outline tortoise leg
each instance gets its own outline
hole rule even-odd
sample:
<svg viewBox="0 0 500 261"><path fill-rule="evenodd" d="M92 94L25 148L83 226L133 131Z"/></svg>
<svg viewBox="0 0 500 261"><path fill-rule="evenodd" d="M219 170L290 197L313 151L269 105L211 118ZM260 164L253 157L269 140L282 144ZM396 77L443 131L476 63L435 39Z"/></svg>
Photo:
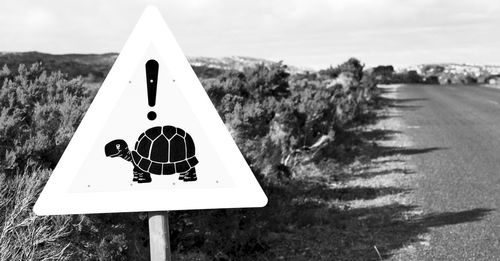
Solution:
<svg viewBox="0 0 500 261"><path fill-rule="evenodd" d="M140 173L141 172L140 169L138 169L134 164L133 173L133 180L131 181L136 182L138 182Z"/></svg>
<svg viewBox="0 0 500 261"><path fill-rule="evenodd" d="M184 180L184 178L187 174L187 172L184 172L179 174L179 178L177 179L181 180Z"/></svg>
<svg viewBox="0 0 500 261"><path fill-rule="evenodd" d="M140 172L138 176L138 183L150 183L152 181L151 177L149 173L141 172Z"/></svg>
<svg viewBox="0 0 500 261"><path fill-rule="evenodd" d="M186 175L185 173L183 180L185 181L183 182L196 181L197 179L196 171L195 167L192 167L187 173Z"/></svg>

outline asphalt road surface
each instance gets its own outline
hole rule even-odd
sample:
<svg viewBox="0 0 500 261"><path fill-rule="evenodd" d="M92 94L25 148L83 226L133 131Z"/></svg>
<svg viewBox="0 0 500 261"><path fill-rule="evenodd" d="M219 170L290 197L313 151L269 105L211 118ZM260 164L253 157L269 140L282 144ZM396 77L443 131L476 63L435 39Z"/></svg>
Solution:
<svg viewBox="0 0 500 261"><path fill-rule="evenodd" d="M397 89L397 99L393 106L398 109L405 126L404 133L410 137L419 152L411 155L411 160L416 166L418 173L422 173L415 190L416 204L421 207L428 222L429 232L428 242L417 248L411 259L422 260L500 260L500 90L486 87L475 86L404 85Z"/></svg>

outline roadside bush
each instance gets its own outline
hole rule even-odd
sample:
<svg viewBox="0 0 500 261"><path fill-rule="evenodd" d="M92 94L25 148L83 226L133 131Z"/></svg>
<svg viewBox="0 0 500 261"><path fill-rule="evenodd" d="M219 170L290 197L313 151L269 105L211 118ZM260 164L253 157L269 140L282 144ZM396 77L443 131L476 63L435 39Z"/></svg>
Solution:
<svg viewBox="0 0 500 261"><path fill-rule="evenodd" d="M36 165L53 168L61 155L77 127L89 105L95 93L84 87L81 78L67 80L65 76L59 72L48 75L38 64L34 64L29 68L20 64L16 75L12 73L4 74L0 79L3 83L0 90L0 168L19 172L26 167L32 167Z"/></svg>
<svg viewBox="0 0 500 261"><path fill-rule="evenodd" d="M313 164L309 159L335 139L336 133L344 131L365 110L376 90L375 81L363 72L363 66L359 60L352 58L325 75L291 77L286 66L281 63L266 66L262 64L241 71L227 71L201 70L206 77L217 77L201 80L208 94L242 152L270 199L269 207L256 210L244 210L180 211L172 213L172 247L178 254L199 252L214 258L229 259L255 255L268 249L269 231L281 231L290 224L297 225L295 218L300 213L293 209L293 191L302 187L292 182L299 164ZM69 79L62 73L47 74L38 63L28 68L22 64L15 73L5 66L0 73L0 79L3 83L0 89L0 170L3 169L0 208L2 229L15 239L0 241L1 249L10 257L17 253L24 259L39 258L17 250L16 245L28 244L42 259L45 254L73 260L145 260L149 258L147 230L147 217L144 213L124 214L80 215L52 218L35 217L31 212L31 206L37 194L71 138L95 94L95 88L87 88L81 78ZM42 241L33 242L33 231L39 231ZM27 191L27 195L13 191L18 190ZM306 224L308 218L304 217L302 223ZM341 75L342 81L336 79Z"/></svg>
<svg viewBox="0 0 500 261"><path fill-rule="evenodd" d="M349 60L341 64L336 67L330 66L329 68L322 70L319 71L319 75L328 78L336 78L342 73L348 73L352 75L355 80L360 81L363 76L363 72L364 64L363 64L356 58L350 58Z"/></svg>

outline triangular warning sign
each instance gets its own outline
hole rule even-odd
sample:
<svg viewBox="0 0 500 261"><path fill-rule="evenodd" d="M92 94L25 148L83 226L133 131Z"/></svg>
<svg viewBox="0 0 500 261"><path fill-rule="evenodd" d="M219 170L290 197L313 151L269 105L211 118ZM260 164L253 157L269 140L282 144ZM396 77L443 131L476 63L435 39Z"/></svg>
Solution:
<svg viewBox="0 0 500 261"><path fill-rule="evenodd" d="M144 12L70 142L34 207L35 214L42 215L176 210L251 207L261 207L267 205L267 198L247 164L169 29L156 8L148 7Z"/></svg>

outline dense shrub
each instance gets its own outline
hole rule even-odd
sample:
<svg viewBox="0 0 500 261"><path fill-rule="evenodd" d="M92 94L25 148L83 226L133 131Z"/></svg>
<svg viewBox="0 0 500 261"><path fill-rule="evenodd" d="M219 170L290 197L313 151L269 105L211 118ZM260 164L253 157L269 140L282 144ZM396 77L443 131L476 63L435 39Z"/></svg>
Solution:
<svg viewBox="0 0 500 261"><path fill-rule="evenodd" d="M330 66L330 67L324 70L320 70L319 73L321 75L328 78L335 78L339 76L342 72L351 74L355 80L360 81L363 76L363 72L364 64L361 63L358 59L354 58L350 58L349 60L335 67Z"/></svg>
<svg viewBox="0 0 500 261"><path fill-rule="evenodd" d="M418 72L414 70L412 70L405 72L395 73L393 76L393 83L421 83L423 82L423 78Z"/></svg>
<svg viewBox="0 0 500 261"><path fill-rule="evenodd" d="M41 69L40 64L34 64L29 68L20 64L17 73L3 73L0 78L3 83L0 88L0 168L19 171L28 166L35 166L54 167L81 120L90 103L94 93L83 86L83 81L79 78L69 80L60 72L48 74ZM10 71L6 67L3 71Z"/></svg>
<svg viewBox="0 0 500 261"><path fill-rule="evenodd" d="M379 83L386 84L392 83L393 81L394 68L392 65L388 65L384 66L385 65L381 65L373 68L371 72L371 76Z"/></svg>
<svg viewBox="0 0 500 261"><path fill-rule="evenodd" d="M180 254L198 252L213 258L228 259L254 255L268 249L267 240L269 231L281 231L291 224L307 224L307 217L300 222L295 219L298 213L291 208L293 191L302 188L288 181L294 178L297 167L308 162L312 155L335 139L335 133L344 130L365 110L376 90L374 79L363 72L363 65L354 58L321 75L290 76L285 65L278 63L267 66L262 64L239 71L216 71L204 69L200 71L211 78L202 80L208 94L270 199L269 207L257 210L178 211L171 214L171 236L173 250ZM69 79L62 73L47 74L37 63L28 68L22 64L14 74L7 66L0 73L0 79L3 83L0 90L0 172L3 176L0 202L1 218L13 220L3 224L14 224L16 231L5 225L1 229L20 235L13 241L0 241L5 253L17 251L14 244L28 244L39 253L61 253L61 260L65 257L75 260L148 260L147 216L143 213L127 214L83 215L55 218L36 218L30 211L32 203L50 171L54 167L79 123L95 94L95 90L86 88L81 78ZM41 231L46 234L47 242L28 242L31 231ZM12 199L26 197L25 203L13 203ZM12 192L16 186L25 191L27 195ZM29 229L17 229L19 224L29 224ZM39 257L19 256L27 259ZM10 181L4 181L8 175Z"/></svg>
<svg viewBox="0 0 500 261"><path fill-rule="evenodd" d="M333 79L328 78L320 80L314 77L290 77L286 70L286 66L279 63L268 66L260 65L246 69L242 72L230 72L203 82L211 99L249 162L257 166L266 175L278 165L282 165L287 157L299 149L311 146L321 138L326 135L333 139L335 131L341 130L345 125L357 117L375 90L375 82L362 72L363 65L355 58L351 59L335 68L338 72L337 78ZM341 75L343 80L339 81Z"/></svg>

